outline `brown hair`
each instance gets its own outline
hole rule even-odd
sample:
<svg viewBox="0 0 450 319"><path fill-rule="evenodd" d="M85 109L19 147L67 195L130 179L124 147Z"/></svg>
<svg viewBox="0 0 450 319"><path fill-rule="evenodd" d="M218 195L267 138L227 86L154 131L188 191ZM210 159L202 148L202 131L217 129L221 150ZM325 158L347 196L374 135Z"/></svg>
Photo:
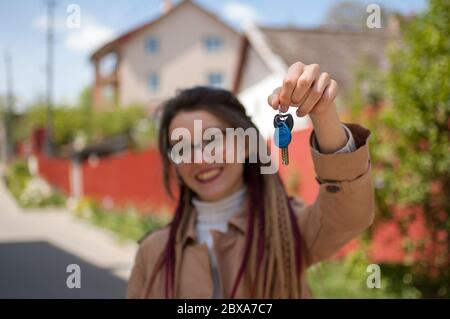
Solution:
<svg viewBox="0 0 450 319"><path fill-rule="evenodd" d="M302 247L300 230L286 192L278 174L264 175L260 174L260 169L263 164L258 160L255 164L247 161L244 165L244 179L248 189L248 222L245 247L242 261L232 290L227 297L233 298L244 276L251 282L250 298L295 298L300 296L300 286ZM257 130L255 125L247 115L243 106L233 94L226 90L207 87L195 87L181 91L163 105L159 134L159 148L164 170L164 183L168 193L172 195L170 183L172 177L171 163L168 157L169 139L169 127L172 120L178 112L183 111L205 110L222 119L232 127L246 129L252 127ZM173 220L169 226L169 237L164 250L153 273L145 294L147 297L157 273L165 269L165 291L167 299L176 297L176 292L180 261L182 257L182 249L179 239L192 209L192 191L180 180L178 186L178 202Z"/></svg>

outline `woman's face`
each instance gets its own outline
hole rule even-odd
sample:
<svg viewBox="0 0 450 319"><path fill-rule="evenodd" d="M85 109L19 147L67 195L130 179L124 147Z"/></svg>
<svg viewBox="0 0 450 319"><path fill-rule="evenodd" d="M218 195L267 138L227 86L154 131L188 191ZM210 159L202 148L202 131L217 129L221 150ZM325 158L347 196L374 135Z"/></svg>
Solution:
<svg viewBox="0 0 450 319"><path fill-rule="evenodd" d="M192 191L196 193L200 200L207 201L218 201L234 193L243 187L243 176L244 164L242 163L213 163L206 163L203 158L199 163L186 163L175 165L175 169L182 180ZM194 111L181 111L172 119L169 129L169 139L171 146L179 141L170 141L170 137L176 128L184 128L189 131L191 138L190 144L194 144L194 120L202 120L201 125L203 131L209 128L217 128L222 131L231 126L225 122L209 112L202 110ZM223 149L224 160L226 157L226 146ZM199 149L194 151L200 153Z"/></svg>

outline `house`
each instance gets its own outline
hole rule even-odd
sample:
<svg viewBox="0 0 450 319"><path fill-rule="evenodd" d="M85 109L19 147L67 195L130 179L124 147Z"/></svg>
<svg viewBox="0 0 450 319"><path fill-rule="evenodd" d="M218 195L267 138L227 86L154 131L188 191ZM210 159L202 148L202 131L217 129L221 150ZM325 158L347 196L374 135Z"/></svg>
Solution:
<svg viewBox="0 0 450 319"><path fill-rule="evenodd" d="M272 121L275 112L267 107L267 97L273 89L280 86L289 65L297 61L308 63L318 63L338 81L342 93L348 92L355 80L354 75L355 67L362 61L368 61L381 68L385 68L387 64L385 50L389 42L396 38L397 32L392 28L356 30L319 28L309 29L294 27L265 27L250 23L245 24L242 32L238 32L191 0L183 0L174 7L167 5L165 13L158 18L124 34L96 51L91 58L95 68L94 105L100 109L112 103L124 106L135 104L151 107L174 95L178 89L201 85L220 86L236 93L264 137L270 137L273 132ZM295 121L294 131L309 126L307 117Z"/></svg>
<svg viewBox="0 0 450 319"><path fill-rule="evenodd" d="M239 60L243 39L242 35L211 13L189 0L185 0L173 7L166 1L165 13L158 18L126 33L105 45L92 54L91 60L95 68L95 77L93 103L98 110L112 104L124 106L138 104L150 107L158 104L165 99L174 95L177 89L191 87L197 85L208 85L222 87L232 90L235 84L235 76L239 66Z"/></svg>

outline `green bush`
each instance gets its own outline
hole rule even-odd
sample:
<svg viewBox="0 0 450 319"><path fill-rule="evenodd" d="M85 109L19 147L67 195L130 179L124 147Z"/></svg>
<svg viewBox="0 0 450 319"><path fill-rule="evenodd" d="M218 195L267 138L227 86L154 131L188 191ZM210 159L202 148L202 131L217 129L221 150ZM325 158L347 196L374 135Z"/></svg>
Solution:
<svg viewBox="0 0 450 319"><path fill-rule="evenodd" d="M58 106L52 111L53 137L57 146L61 146L66 145L74 141L77 136L82 136L86 138L86 144L98 143L106 138L124 134L131 136L136 127L141 120L146 118L144 108L137 106L98 112L92 112L88 109L79 107L75 107ZM14 134L16 142L26 140L34 127L46 127L46 108L42 105L35 105L28 110L21 119L18 119ZM148 137L149 141L155 137L155 132L153 129Z"/></svg>
<svg viewBox="0 0 450 319"><path fill-rule="evenodd" d="M107 209L95 201L90 199L83 199L76 204L75 211L75 215L81 218L91 222L95 225L101 227L108 229L117 234L120 239L126 239L136 241L140 239L146 234L160 228L164 227L170 221L170 217L167 215L159 213L157 214L153 213L144 215L139 213L134 207L129 207L121 209L115 208L111 209Z"/></svg>
<svg viewBox="0 0 450 319"><path fill-rule="evenodd" d="M36 208L53 206L60 207L65 205L65 197L61 192L54 188L53 188L41 178L31 175L25 161L16 161L9 165L6 171L5 178L6 184L12 195L13 195L20 206L26 208Z"/></svg>
<svg viewBox="0 0 450 319"><path fill-rule="evenodd" d="M384 75L372 68L360 72L356 86L361 86L354 92L352 113L354 122L363 123L372 130L370 145L376 193L377 218L395 222L400 230L404 244L405 261L396 265L385 265L385 275L391 278L391 282L397 284L398 292L407 287L413 287L421 298L450 298L450 273L448 269L450 257L450 223L448 218L450 214L450 121L450 2L445 0L430 0L428 9L413 19L403 22L402 29L402 43L392 48L389 57L390 67ZM393 208L399 207L412 208L424 215L427 234L423 239L414 241L408 238L407 224L396 220ZM364 118L363 113L368 110L361 107L371 103L376 109L369 118ZM369 90L374 99L362 95L362 81ZM432 254L426 255L425 247L434 247ZM377 107L376 102L384 99L384 107ZM407 262L414 256L422 256L414 262Z"/></svg>
<svg viewBox="0 0 450 319"><path fill-rule="evenodd" d="M58 148L70 146L78 137L82 140L82 146L91 145L102 141L107 138L119 135L126 135L130 137L132 144L138 147L146 147L154 143L156 136L156 130L155 123L146 114L145 107L138 105L131 105L124 107L116 107L100 111L96 111L92 108L91 101L91 91L88 87L80 95L79 102L75 105L55 105L52 110L51 115L51 120L53 131L53 140ZM15 115L13 119L12 132L12 138L15 143L26 141L29 137L32 130L38 127L46 127L48 115L45 101L38 100L27 107L26 112L22 115Z"/></svg>
<svg viewBox="0 0 450 319"><path fill-rule="evenodd" d="M420 292L405 280L402 276L394 277L392 273L399 274L407 274L407 272L402 272L394 265L390 265L380 264L380 288L369 288L366 281L371 273L367 268L371 263L365 252L366 250L360 249L348 254L344 260L334 261L325 261L308 269L307 274L308 280L312 293L315 298L360 298L368 299L379 298L417 298L421 296Z"/></svg>
<svg viewBox="0 0 450 319"><path fill-rule="evenodd" d="M5 178L6 184L9 190L14 197L19 200L20 196L25 188L27 183L31 179L31 175L28 169L26 162L22 161L16 161L11 164L7 169L5 173Z"/></svg>

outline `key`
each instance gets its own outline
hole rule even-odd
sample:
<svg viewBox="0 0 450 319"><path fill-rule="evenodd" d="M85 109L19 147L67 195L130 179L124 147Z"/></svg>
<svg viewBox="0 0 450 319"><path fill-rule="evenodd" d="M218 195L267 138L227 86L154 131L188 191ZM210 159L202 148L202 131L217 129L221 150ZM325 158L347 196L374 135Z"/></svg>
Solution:
<svg viewBox="0 0 450 319"><path fill-rule="evenodd" d="M293 117L289 114L284 115L278 114L274 118L275 133L274 140L275 145L281 149L282 165L289 165L288 146L292 137L291 132L293 125Z"/></svg>
<svg viewBox="0 0 450 319"><path fill-rule="evenodd" d="M290 114L289 113L284 115L280 113L281 114L276 114L273 122L274 128L277 128L278 126L277 124L281 121L285 121L291 131L292 131L293 125L294 123L292 115Z"/></svg>

